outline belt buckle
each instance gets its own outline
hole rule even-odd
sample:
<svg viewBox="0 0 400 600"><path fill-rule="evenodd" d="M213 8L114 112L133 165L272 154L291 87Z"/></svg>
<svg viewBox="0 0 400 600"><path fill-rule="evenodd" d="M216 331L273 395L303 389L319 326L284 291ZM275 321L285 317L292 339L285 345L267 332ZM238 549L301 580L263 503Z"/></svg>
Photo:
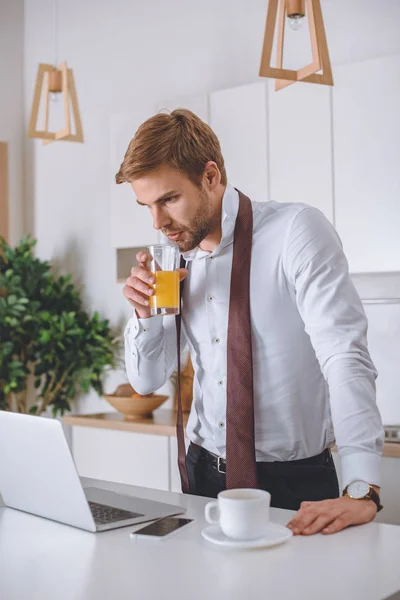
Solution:
<svg viewBox="0 0 400 600"><path fill-rule="evenodd" d="M224 466L222 461L223 461L222 457L219 456L217 460L217 469L219 473L226 474L226 464L225 466L225 470L223 470L221 469L221 465Z"/></svg>

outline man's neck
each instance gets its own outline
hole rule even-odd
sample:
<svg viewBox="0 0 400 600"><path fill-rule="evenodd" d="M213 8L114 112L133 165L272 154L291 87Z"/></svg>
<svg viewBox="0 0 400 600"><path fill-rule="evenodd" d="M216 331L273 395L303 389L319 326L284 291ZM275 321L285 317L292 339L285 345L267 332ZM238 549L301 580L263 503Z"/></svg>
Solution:
<svg viewBox="0 0 400 600"><path fill-rule="evenodd" d="M214 210L214 215L212 220L212 224L210 232L202 241L199 245L199 247L202 251L211 252L220 244L222 237L222 207L223 197L225 193L226 187L221 185L221 189L218 194L215 201Z"/></svg>

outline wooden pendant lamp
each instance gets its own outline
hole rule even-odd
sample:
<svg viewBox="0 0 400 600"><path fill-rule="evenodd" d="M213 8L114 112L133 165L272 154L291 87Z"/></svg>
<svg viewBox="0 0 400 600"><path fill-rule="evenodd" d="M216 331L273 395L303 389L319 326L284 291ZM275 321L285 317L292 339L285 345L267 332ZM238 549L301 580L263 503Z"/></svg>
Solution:
<svg viewBox="0 0 400 600"><path fill-rule="evenodd" d="M62 140L78 142L84 142L83 133L79 110L74 78L72 70L67 67L67 63L65 62L60 64L57 68L49 64L39 64L29 125L28 134L30 138L41 138L45 144L55 141ZM64 114L64 127L58 131L52 132L48 130L49 116L49 94L63 94ZM44 85L44 130L37 130L37 123L41 99ZM75 124L75 133L72 135L71 122L71 110L72 108L72 113Z"/></svg>
<svg viewBox="0 0 400 600"><path fill-rule="evenodd" d="M276 79L275 90L279 90L298 81L333 86L333 78L320 2L320 0L269 0L259 76ZM308 18L312 55L312 62L297 71L283 68L283 57L285 22L285 16L295 19L304 17L307 13ZM276 63L276 68L270 66L278 8L279 3L278 32ZM317 72L322 70L322 74Z"/></svg>

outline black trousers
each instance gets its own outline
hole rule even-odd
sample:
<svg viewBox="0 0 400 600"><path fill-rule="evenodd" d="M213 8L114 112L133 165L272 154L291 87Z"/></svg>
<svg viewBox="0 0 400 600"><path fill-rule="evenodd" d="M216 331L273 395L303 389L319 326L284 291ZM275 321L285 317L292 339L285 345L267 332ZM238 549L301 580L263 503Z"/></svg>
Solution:
<svg viewBox="0 0 400 600"><path fill-rule="evenodd" d="M337 498L339 494L339 486L336 470L330 450L326 450L319 455L314 457L286 462L257 462L259 488L271 493L271 506L285 509L298 510L302 501L317 501L332 498ZM190 494L216 498L218 493L226 489L226 475L220 472L210 459L213 455L197 446L190 444L186 458L186 462L190 487Z"/></svg>

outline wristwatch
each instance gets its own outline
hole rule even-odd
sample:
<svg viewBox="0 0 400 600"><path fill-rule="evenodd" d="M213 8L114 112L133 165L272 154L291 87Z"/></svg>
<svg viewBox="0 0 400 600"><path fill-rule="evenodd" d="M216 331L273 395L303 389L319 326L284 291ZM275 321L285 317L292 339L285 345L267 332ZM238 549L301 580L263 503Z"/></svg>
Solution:
<svg viewBox="0 0 400 600"><path fill-rule="evenodd" d="M383 507L380 503L380 496L372 486L364 481L357 480L347 485L343 492L343 496L347 495L348 496L354 499L361 500L372 500L376 504L378 513Z"/></svg>

